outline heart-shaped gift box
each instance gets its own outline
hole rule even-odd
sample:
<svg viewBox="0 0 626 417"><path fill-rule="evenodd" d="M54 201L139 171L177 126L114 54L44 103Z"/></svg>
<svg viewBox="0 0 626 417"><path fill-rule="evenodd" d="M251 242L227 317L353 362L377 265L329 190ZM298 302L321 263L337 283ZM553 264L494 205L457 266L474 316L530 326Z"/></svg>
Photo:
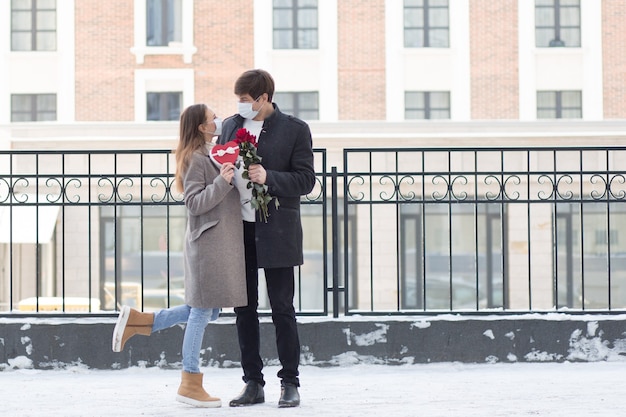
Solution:
<svg viewBox="0 0 626 417"><path fill-rule="evenodd" d="M229 162L234 164L237 159L239 155L239 148L238 144L234 141L230 141L224 144L215 144L210 150L210 158L214 161L219 165L223 165L224 163Z"/></svg>

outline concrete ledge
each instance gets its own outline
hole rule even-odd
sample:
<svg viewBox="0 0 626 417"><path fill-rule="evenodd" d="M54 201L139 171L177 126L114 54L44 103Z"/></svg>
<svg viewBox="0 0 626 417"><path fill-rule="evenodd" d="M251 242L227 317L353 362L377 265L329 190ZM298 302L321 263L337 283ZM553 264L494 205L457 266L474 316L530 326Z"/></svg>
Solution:
<svg viewBox="0 0 626 417"><path fill-rule="evenodd" d="M626 354L626 315L571 315L557 313L475 317L448 315L429 317L365 317L353 316L336 319L302 317L298 319L302 349L301 364L329 366L358 362L386 364L448 362L483 363L487 362L588 361L622 360ZM115 318L0 318L0 370L16 368L54 369L80 365L95 369L117 369L135 366L180 368L183 326L175 326L147 337L135 336L121 353L111 352L111 336L115 322ZM221 318L208 325L203 345L202 366L239 367L239 351L233 318ZM261 325L262 356L267 364L278 364L274 340L274 329L270 319L263 319Z"/></svg>

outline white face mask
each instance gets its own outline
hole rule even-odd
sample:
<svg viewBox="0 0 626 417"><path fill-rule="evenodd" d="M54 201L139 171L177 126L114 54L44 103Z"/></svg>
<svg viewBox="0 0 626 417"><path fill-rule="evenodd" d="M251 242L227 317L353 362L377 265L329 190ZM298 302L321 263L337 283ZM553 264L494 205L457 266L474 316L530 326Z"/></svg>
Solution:
<svg viewBox="0 0 626 417"><path fill-rule="evenodd" d="M254 119L258 114L260 110L253 110L253 103L251 102L239 102L237 103L238 107L238 114L239 114L246 119ZM260 97L255 100L255 102L256 102Z"/></svg>
<svg viewBox="0 0 626 417"><path fill-rule="evenodd" d="M223 122L221 118L217 118L213 119L213 121L215 124L215 130L213 134L216 136L219 136L222 132L222 124Z"/></svg>

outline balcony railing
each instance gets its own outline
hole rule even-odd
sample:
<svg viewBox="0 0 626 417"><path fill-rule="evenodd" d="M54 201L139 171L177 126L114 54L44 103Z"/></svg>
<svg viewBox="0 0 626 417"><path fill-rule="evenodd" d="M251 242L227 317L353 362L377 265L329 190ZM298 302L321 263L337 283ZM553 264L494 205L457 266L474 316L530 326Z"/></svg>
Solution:
<svg viewBox="0 0 626 417"><path fill-rule="evenodd" d="M327 168L327 150L315 149L317 183L313 191L302 199L305 263L297 269L296 309L299 315L356 314L470 314L556 311L613 313L626 307L626 147L538 147L534 148L394 148L344 149L342 167ZM183 197L172 188L175 161L169 150L146 151L0 151L0 315L112 315L124 303L147 311L179 304L184 301L182 250L186 219ZM260 309L267 313L270 305L261 287Z"/></svg>

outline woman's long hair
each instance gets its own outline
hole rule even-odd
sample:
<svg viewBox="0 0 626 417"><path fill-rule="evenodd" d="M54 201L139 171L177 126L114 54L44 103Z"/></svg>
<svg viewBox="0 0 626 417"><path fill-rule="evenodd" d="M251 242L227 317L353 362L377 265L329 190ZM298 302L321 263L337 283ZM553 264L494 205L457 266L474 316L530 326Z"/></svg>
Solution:
<svg viewBox="0 0 626 417"><path fill-rule="evenodd" d="M206 144L204 134L199 130L199 126L207 122L206 118L207 106L204 104L195 104L186 108L182 113L180 119L180 133L178 145L175 152L176 166L175 181L177 189L181 192L184 192L183 177L189 166L189 162L192 154Z"/></svg>

